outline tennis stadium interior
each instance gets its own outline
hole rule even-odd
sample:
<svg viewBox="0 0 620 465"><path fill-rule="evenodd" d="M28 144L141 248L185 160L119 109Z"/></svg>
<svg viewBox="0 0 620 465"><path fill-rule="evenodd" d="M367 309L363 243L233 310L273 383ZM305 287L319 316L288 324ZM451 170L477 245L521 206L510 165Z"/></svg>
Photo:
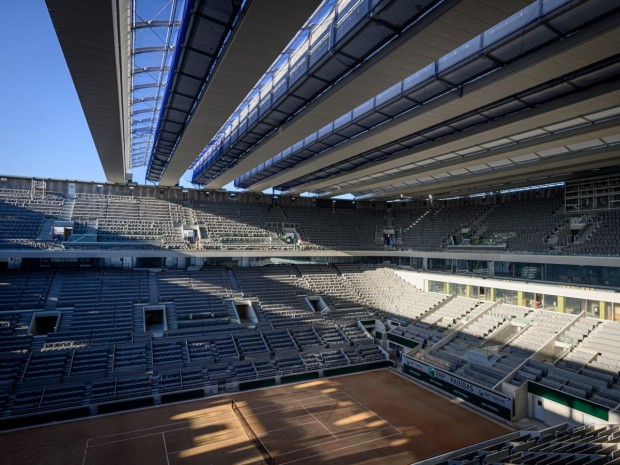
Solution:
<svg viewBox="0 0 620 465"><path fill-rule="evenodd" d="M430 463L620 463L620 3L607 0L235 0L106 1L45 0L107 178L107 182L0 176L0 426L7 429L386 367L425 387L459 399L496 420L513 425L526 417L552 428L526 437L517 432ZM146 184L135 182L131 174L138 168L146 169ZM193 188L178 185L189 169ZM588 444L573 451L566 443Z"/></svg>

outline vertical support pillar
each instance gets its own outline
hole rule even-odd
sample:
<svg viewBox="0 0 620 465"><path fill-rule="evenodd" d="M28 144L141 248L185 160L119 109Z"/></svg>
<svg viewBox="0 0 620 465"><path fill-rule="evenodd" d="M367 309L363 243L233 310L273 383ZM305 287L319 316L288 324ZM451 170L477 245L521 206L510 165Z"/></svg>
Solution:
<svg viewBox="0 0 620 465"><path fill-rule="evenodd" d="M517 291L517 303L519 306L523 306L525 305L524 296L524 292L522 291Z"/></svg>
<svg viewBox="0 0 620 465"><path fill-rule="evenodd" d="M598 317L603 320L607 319L606 304L606 302L604 301L600 301L599 304L599 313Z"/></svg>
<svg viewBox="0 0 620 465"><path fill-rule="evenodd" d="M564 313L565 311L565 297L563 296L558 296L557 299L558 297L557 305L558 303L558 308L557 308L559 312Z"/></svg>
<svg viewBox="0 0 620 465"><path fill-rule="evenodd" d="M487 275L489 278L493 278L495 276L494 271L494 261L487 261Z"/></svg>

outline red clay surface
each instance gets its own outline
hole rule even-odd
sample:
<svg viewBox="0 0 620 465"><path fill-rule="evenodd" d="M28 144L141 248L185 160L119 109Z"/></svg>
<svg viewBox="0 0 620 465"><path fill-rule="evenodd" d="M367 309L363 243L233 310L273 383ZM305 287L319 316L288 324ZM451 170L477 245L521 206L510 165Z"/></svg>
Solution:
<svg viewBox="0 0 620 465"><path fill-rule="evenodd" d="M509 429L414 384L388 370L377 371L325 379L237 394L233 396L242 413L278 464L376 464L405 465L507 433ZM36 464L89 465L135 464L164 465L182 464L219 465L263 464L262 459L242 428L230 405L231 396L226 396L22 430L0 434L0 452L3 463L14 465Z"/></svg>

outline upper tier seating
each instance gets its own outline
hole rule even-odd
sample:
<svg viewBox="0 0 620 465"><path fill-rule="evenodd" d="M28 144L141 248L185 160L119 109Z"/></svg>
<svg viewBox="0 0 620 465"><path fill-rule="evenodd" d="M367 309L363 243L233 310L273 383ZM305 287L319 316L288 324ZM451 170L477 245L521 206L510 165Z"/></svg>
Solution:
<svg viewBox="0 0 620 465"><path fill-rule="evenodd" d="M485 207L477 206L447 208L415 209L411 211L407 209L394 209L393 214L393 225L402 231L402 248L418 250L441 250L448 242L448 237L455 232L463 225L471 224L484 211Z"/></svg>
<svg viewBox="0 0 620 465"><path fill-rule="evenodd" d="M462 231L479 240L478 251L496 251L498 242L510 253L558 253L550 240L571 217L563 213L562 202L559 197L519 201L504 198L502 203L482 205L459 205L446 202L428 208L401 203L385 209L359 205L355 208L329 208L295 205L270 205L232 198L222 201L170 201L158 198L130 195L113 195L78 193L67 201L63 194L45 193L32 198L29 190L0 189L0 248L46 247L57 246L47 230L53 219L73 220L74 239L61 243L64 248L179 248L251 250L382 250L388 247L384 242L384 232L394 231L388 248L434 251L444 250L450 245L454 251L472 250L467 246L454 247L453 238L459 238ZM580 243L569 244L561 243L563 254L592 254L619 255L620 211L593 212L592 227ZM186 231L193 231L193 240L184 237Z"/></svg>
<svg viewBox="0 0 620 465"><path fill-rule="evenodd" d="M73 208L72 219L81 225L88 224L94 225L98 242L115 242L138 241L151 243L155 245L167 247L180 247L184 243L180 229L183 218L183 211L180 205L153 198L144 197L115 196L96 194L77 194Z"/></svg>
<svg viewBox="0 0 620 465"><path fill-rule="evenodd" d="M361 208L355 209L339 209L335 210L324 208L290 207L281 207L289 223L298 224L303 244L303 249L308 250L324 249L347 250L371 250L382 248L382 242L381 235L384 223L384 213L380 210L374 210Z"/></svg>
<svg viewBox="0 0 620 465"><path fill-rule="evenodd" d="M595 220L595 225L593 233L581 244L573 244L568 246L563 249L563 253L605 255L620 255L620 210L606 211L598 213Z"/></svg>
<svg viewBox="0 0 620 465"><path fill-rule="evenodd" d="M286 222L286 218L281 214L281 210L263 205L256 205L242 204L238 202L210 202L202 204L192 203L192 214L195 224L199 225L201 232L201 244L202 248L265 249L292 249L293 245L282 241L278 235L278 225Z"/></svg>
<svg viewBox="0 0 620 465"><path fill-rule="evenodd" d="M566 218L561 207L561 203L558 199L550 198L517 203L506 203L495 205L474 232L480 234L484 237L503 235L508 237L507 245L508 251L515 252L548 253L551 249L545 241L556 227L564 222Z"/></svg>
<svg viewBox="0 0 620 465"><path fill-rule="evenodd" d="M62 194L48 192L44 194L38 192L35 197L29 190L0 189L0 248L21 248L48 247L50 243L49 239L38 241L45 220L49 218L57 218L61 216L65 199ZM48 236L51 234L51 226Z"/></svg>

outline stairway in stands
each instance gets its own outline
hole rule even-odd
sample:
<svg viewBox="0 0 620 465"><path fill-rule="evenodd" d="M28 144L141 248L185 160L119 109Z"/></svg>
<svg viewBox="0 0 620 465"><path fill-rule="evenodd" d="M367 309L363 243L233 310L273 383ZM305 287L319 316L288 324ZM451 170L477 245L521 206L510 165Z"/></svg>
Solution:
<svg viewBox="0 0 620 465"><path fill-rule="evenodd" d="M54 274L52 282L49 289L46 301L44 305L44 310L48 311L52 311L56 309L57 304L63 284L64 276L63 272L56 272Z"/></svg>
<svg viewBox="0 0 620 465"><path fill-rule="evenodd" d="M228 269L227 272L228 280L227 287L232 290L236 294L238 294L243 295L243 291L242 291L234 273L233 269Z"/></svg>
<svg viewBox="0 0 620 465"><path fill-rule="evenodd" d="M183 206L182 208L183 214L183 224L186 226L194 227L194 229L197 225L197 222L194 214L192 208L187 206Z"/></svg>
<svg viewBox="0 0 620 465"><path fill-rule="evenodd" d="M174 302L169 302L165 304L166 310L166 318L168 331L174 331L178 330L178 321L176 313L174 306Z"/></svg>
<svg viewBox="0 0 620 465"><path fill-rule="evenodd" d="M36 240L43 241L47 241L51 240L52 236L52 231L54 219L50 218L45 218L42 223Z"/></svg>
<svg viewBox="0 0 620 465"><path fill-rule="evenodd" d="M149 273L149 288L148 286L149 294L149 305L157 305L159 302L159 296L157 284L157 272L151 271Z"/></svg>
<svg viewBox="0 0 620 465"><path fill-rule="evenodd" d="M68 221L72 219L73 212L75 203L75 197L70 197L65 200L65 201L63 205L62 213L61 214L61 218Z"/></svg>
<svg viewBox="0 0 620 465"><path fill-rule="evenodd" d="M487 229L486 221L489 216L495 211L497 205L490 205L482 210L482 212L470 223L470 229L469 238L476 235L483 236Z"/></svg>

